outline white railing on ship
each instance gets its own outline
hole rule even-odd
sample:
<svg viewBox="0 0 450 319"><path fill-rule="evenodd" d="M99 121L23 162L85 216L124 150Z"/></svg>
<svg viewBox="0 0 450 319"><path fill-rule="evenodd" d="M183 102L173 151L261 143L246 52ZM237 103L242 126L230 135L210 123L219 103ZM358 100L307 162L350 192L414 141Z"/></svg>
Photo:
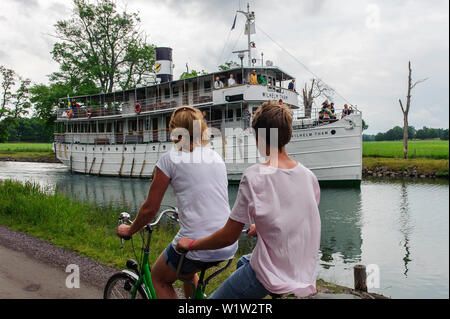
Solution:
<svg viewBox="0 0 450 319"><path fill-rule="evenodd" d="M191 105L193 106L210 103L212 102L212 93L211 89L184 92L178 92L177 96L170 95L169 97L165 96L156 97L133 100L134 101L112 102L105 103L102 107L85 104L82 101L76 102L81 107L72 107L72 118L86 118L88 110L92 112L91 117L98 117L134 113L136 104L141 107L141 113L167 109L172 109L184 105ZM57 118L65 118L69 109L67 108L61 108L57 110Z"/></svg>

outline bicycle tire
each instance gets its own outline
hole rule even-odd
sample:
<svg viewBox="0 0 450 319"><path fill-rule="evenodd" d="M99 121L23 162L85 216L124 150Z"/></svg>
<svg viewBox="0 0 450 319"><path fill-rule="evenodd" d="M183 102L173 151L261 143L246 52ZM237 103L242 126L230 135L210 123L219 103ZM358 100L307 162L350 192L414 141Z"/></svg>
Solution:
<svg viewBox="0 0 450 319"><path fill-rule="evenodd" d="M136 279L132 276L124 272L119 272L110 277L105 287L103 297L105 299L131 299L131 295L132 287L136 284ZM137 288L135 299L148 299L147 295L142 285Z"/></svg>

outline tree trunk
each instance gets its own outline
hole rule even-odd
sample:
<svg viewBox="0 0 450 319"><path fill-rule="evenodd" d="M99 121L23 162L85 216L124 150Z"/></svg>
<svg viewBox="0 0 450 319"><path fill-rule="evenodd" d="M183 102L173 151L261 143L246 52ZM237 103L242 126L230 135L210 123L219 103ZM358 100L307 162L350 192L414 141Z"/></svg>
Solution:
<svg viewBox="0 0 450 319"><path fill-rule="evenodd" d="M403 142L403 158L406 159L408 158L408 114L406 113L404 113L404 120L403 118L404 123L404 127Z"/></svg>

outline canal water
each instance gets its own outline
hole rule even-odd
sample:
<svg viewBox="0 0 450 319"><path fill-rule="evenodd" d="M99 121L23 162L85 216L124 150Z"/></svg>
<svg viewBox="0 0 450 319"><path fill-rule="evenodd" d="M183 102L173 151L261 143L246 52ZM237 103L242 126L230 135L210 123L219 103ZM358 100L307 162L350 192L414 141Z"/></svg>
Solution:
<svg viewBox="0 0 450 319"><path fill-rule="evenodd" d="M360 189L322 189L320 209L322 224L322 233L319 266L319 277L325 280L348 286L353 286L353 265L358 264L373 265L373 284L376 286L379 278L379 287L368 290L396 298L449 298L449 181L431 181L425 182L403 181L371 180L363 181ZM21 181L32 181L46 187L53 188L82 200L86 199L102 204L120 207L126 206L135 211L147 196L150 182L146 180L111 178L70 174L65 166L58 164L28 163L0 162L0 179L13 179ZM175 198L169 189L162 204L175 205ZM229 186L230 205L234 202L238 190L238 186ZM241 248L251 251L252 242L241 242Z"/></svg>

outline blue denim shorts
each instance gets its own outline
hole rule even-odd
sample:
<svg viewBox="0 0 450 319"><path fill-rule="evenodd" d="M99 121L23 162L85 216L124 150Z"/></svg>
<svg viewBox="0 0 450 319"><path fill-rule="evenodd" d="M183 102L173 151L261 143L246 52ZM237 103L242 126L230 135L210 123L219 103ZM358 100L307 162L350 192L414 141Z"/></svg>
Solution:
<svg viewBox="0 0 450 319"><path fill-rule="evenodd" d="M236 271L208 298L213 299L261 299L265 297L270 293L260 282L256 277L255 273L250 265L250 255L246 255L239 259Z"/></svg>
<svg viewBox="0 0 450 319"><path fill-rule="evenodd" d="M185 256L181 270L181 274L190 274L216 266L224 261L220 261L206 262L195 260L190 259ZM176 272L178 267L179 261L182 255L176 251L170 243L164 251L164 259L166 263L170 268Z"/></svg>

